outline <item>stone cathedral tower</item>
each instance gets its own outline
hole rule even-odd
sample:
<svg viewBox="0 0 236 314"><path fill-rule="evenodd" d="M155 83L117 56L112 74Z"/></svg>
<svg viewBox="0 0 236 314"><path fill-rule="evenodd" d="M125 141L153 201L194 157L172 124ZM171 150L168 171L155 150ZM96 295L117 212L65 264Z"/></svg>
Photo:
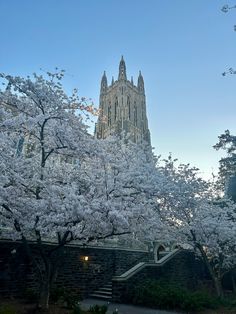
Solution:
<svg viewBox="0 0 236 314"><path fill-rule="evenodd" d="M123 132L128 134L132 141L137 143L146 142L150 145L150 133L148 128L148 124L146 112L146 106L144 82L141 72L139 74L137 86L134 85L132 76L131 81L127 80L125 60L124 62L123 55L119 65L119 71L118 80L114 81L113 77L110 87L108 85L105 71L102 77L101 83L99 108L100 112L95 129L95 136L98 138L105 138L113 134L119 135L123 133Z"/></svg>

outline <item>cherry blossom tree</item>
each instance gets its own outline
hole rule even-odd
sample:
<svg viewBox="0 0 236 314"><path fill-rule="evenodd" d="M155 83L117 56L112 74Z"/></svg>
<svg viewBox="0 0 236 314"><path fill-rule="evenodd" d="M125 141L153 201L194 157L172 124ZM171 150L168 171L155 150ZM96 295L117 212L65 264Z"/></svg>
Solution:
<svg viewBox="0 0 236 314"><path fill-rule="evenodd" d="M133 235L137 240L143 241L144 235L153 216L153 211L156 207L156 195L163 177L161 175L157 181L157 174L156 161L152 154L149 146L145 147L144 144L140 145L134 144L126 138L119 140L113 136L105 140L97 140L96 157L87 159L84 164L83 175L90 183L92 187L91 199L108 214L114 218L113 225L119 223L120 218L123 222L122 225L128 223L127 228L131 227ZM114 211L117 213L114 216ZM126 222L124 221L125 216Z"/></svg>
<svg viewBox="0 0 236 314"><path fill-rule="evenodd" d="M135 229L141 232L144 226L143 222L148 216L154 205L150 198L153 187L153 176L155 165L151 154L140 149L137 145L129 145L116 139L105 140L100 142L87 133L87 128L82 119L83 115L94 111L93 107L87 105L79 99L75 90L71 96L67 96L63 90L61 82L63 75L62 71L54 74L48 73L49 80L35 74L33 79L16 77L2 74L1 77L8 82L7 89L0 92L0 218L2 236L22 241L37 271L40 281L40 288L39 307L48 308L50 290L57 268L58 254L61 254L63 246L72 241L85 244L115 236L132 233ZM31 250L30 241L36 242L40 258L36 259ZM42 241L53 241L54 245L46 249Z"/></svg>
<svg viewBox="0 0 236 314"><path fill-rule="evenodd" d="M224 274L235 268L236 264L236 247L235 243L236 231L236 207L234 203L226 199L216 200L213 186L208 182L206 182L198 176L198 169L192 168L188 165L175 166L174 160L170 157L163 168L168 183L165 187L158 200L159 204L158 214L162 222L166 227L166 231L163 237L176 242L184 247L193 249L202 259L207 267L214 284L217 294L220 298L223 295L222 284L221 284Z"/></svg>
<svg viewBox="0 0 236 314"><path fill-rule="evenodd" d="M233 5L231 6L227 4L225 5L221 8L221 10L222 12L227 13L231 10L234 9L236 9L236 5ZM236 70L233 68L229 68L229 69L221 74L224 76L226 76L228 74L236 74ZM234 31L236 31L236 25L234 25Z"/></svg>
<svg viewBox="0 0 236 314"><path fill-rule="evenodd" d="M219 180L222 186L222 189L224 189L227 182L230 177L235 177L236 175L236 136L232 135L229 130L226 130L224 134L222 134L218 137L219 139L218 143L213 147L217 150L223 149L226 153L226 156L219 161L220 165L219 170Z"/></svg>

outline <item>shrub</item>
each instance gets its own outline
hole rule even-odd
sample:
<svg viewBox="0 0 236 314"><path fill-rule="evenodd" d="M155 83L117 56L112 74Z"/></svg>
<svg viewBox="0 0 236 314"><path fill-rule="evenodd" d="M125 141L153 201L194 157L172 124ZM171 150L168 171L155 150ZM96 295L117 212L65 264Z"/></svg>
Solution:
<svg viewBox="0 0 236 314"><path fill-rule="evenodd" d="M215 308L219 305L219 301L215 298L211 296L206 292L200 291L195 292L191 292L180 286L175 284L168 284L164 282L152 281L147 281L143 284L138 286L130 293L129 297L132 301L132 303L142 305L153 307L168 309L175 309L177 308L182 310L189 311L200 310L206 308Z"/></svg>
<svg viewBox="0 0 236 314"><path fill-rule="evenodd" d="M65 289L63 288L55 288L51 290L50 295L50 302L56 303L61 300L62 300L65 293Z"/></svg>
<svg viewBox="0 0 236 314"><path fill-rule="evenodd" d="M79 298L75 296L68 293L67 293L63 296L63 300L65 304L65 306L69 309L73 309L78 305L79 299Z"/></svg>
<svg viewBox="0 0 236 314"><path fill-rule="evenodd" d="M17 314L16 309L13 307L9 305L2 305L4 306L0 306L0 314Z"/></svg>
<svg viewBox="0 0 236 314"><path fill-rule="evenodd" d="M30 303L34 303L38 301L39 294L34 290L30 288L28 288L24 290L23 293L23 298L27 300Z"/></svg>
<svg viewBox="0 0 236 314"><path fill-rule="evenodd" d="M84 313L81 309L79 305L77 304L74 308L72 312L72 314L83 314Z"/></svg>
<svg viewBox="0 0 236 314"><path fill-rule="evenodd" d="M71 291L66 289L63 286L62 288L58 288L52 289L51 293L50 294L50 301L56 303L60 303L67 307L69 309L73 309L78 306L78 302L80 301L80 296L72 294Z"/></svg>
<svg viewBox="0 0 236 314"><path fill-rule="evenodd" d="M226 298L222 300L221 299L221 304L225 307L232 310L235 309L236 309L236 295L232 295L230 296L229 296ZM235 311L236 313L236 310Z"/></svg>
<svg viewBox="0 0 236 314"><path fill-rule="evenodd" d="M183 300L182 309L185 310L194 310L211 309L215 309L220 305L220 301L218 299L211 296L206 292L198 291L190 293L188 293L186 294L186 298L187 299Z"/></svg>
<svg viewBox="0 0 236 314"><path fill-rule="evenodd" d="M108 309L106 305L98 306L100 305L93 305L95 306L91 306L89 309L89 313L94 314L106 314L107 310Z"/></svg>

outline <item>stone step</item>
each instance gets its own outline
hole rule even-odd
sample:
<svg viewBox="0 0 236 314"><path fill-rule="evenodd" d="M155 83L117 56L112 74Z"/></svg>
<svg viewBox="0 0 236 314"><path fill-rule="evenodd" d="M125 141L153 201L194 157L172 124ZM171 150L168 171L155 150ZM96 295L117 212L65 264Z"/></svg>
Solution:
<svg viewBox="0 0 236 314"><path fill-rule="evenodd" d="M100 291L108 292L112 292L112 287L103 287L98 289Z"/></svg>
<svg viewBox="0 0 236 314"><path fill-rule="evenodd" d="M113 283L109 282L107 283L103 286L98 289L91 294L90 293L90 297L97 298L97 299L110 300L112 299L112 284Z"/></svg>
<svg viewBox="0 0 236 314"><path fill-rule="evenodd" d="M104 289L102 288L108 289L112 289L112 284L106 284L108 285L104 285L98 289Z"/></svg>
<svg viewBox="0 0 236 314"><path fill-rule="evenodd" d="M90 294L90 297L101 299L107 300L111 300L112 298L112 297L110 294L109 296L101 294L93 293L94 294Z"/></svg>
<svg viewBox="0 0 236 314"><path fill-rule="evenodd" d="M104 284L104 286L112 286L112 282L106 282L108 283Z"/></svg>
<svg viewBox="0 0 236 314"><path fill-rule="evenodd" d="M107 291L102 289L100 289L93 292L93 293L97 294L112 295L112 290Z"/></svg>

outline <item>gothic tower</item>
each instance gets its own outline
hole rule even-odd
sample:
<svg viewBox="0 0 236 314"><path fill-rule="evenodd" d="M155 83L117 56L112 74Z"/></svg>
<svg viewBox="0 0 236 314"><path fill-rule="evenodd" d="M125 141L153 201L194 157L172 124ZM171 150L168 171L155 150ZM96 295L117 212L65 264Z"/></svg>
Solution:
<svg viewBox="0 0 236 314"><path fill-rule="evenodd" d="M134 85L132 77L131 81L127 80L125 60L124 62L123 55L119 65L119 71L118 80L114 81L112 76L112 81L110 86L108 86L106 74L104 71L101 82L99 111L100 110L98 121L95 128L95 136L98 138L105 138L111 135L121 135L123 132L129 135L132 141L137 143L146 142L150 144L150 133L148 128L148 124L146 112L146 106L144 82L141 72L139 74L137 86Z"/></svg>

